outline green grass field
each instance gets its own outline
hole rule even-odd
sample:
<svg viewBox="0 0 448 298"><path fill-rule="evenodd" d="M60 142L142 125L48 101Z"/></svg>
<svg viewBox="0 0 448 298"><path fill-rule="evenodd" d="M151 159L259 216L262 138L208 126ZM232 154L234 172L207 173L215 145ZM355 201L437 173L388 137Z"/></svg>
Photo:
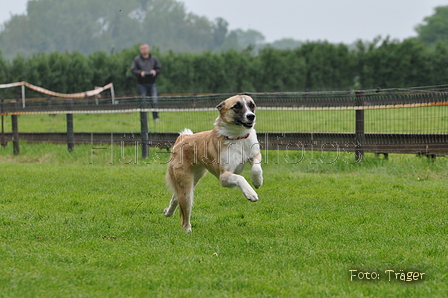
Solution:
<svg viewBox="0 0 448 298"><path fill-rule="evenodd" d="M33 145L23 143L20 156L13 156L11 145L0 149L0 297L304 297L445 297L448 292L448 219L447 158L438 158L434 161L407 155L390 155L388 160L376 159L370 154L360 163L350 165L353 156L328 153L318 158L307 153L299 164L287 163L297 159L301 153L271 151L264 166L265 183L258 191L260 199L257 203L249 203L237 189L223 189L214 177L207 175L196 188L192 220L193 233L184 234L178 215L166 219L161 212L168 204L170 196L164 185L165 162L167 154L152 150L149 159L123 164L119 147L113 149L112 158L105 152L93 152L89 146L78 146L69 154L64 146L43 144ZM396 280L394 274L408 271L424 273L423 280L409 282ZM380 280L352 280L350 270L378 273ZM134 148L126 147L124 155L132 159ZM390 282L385 270L394 270ZM320 162L334 159L334 163ZM247 168L244 176L251 176Z"/></svg>
<svg viewBox="0 0 448 298"><path fill-rule="evenodd" d="M259 110L257 114L257 122L256 129L260 132L310 132L351 133L355 132L355 111L271 111ZM448 106L418 108L365 110L365 133L448 133ZM140 132L140 126L139 113L122 113L118 114L74 114L74 127L76 132ZM149 131L154 132L178 132L187 127L195 131L212 130L214 121L218 114L217 110L207 112L160 112L161 122L154 122L149 113ZM19 117L19 132L66 132L66 115L51 116L47 115L24 115ZM5 117L5 131L11 132L11 122L10 117Z"/></svg>

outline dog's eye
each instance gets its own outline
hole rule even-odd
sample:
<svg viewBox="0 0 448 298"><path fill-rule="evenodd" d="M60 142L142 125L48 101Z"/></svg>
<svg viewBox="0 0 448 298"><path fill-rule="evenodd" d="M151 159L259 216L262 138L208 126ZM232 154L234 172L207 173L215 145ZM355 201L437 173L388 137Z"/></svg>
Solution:
<svg viewBox="0 0 448 298"><path fill-rule="evenodd" d="M234 109L240 109L242 106L240 102L238 102L231 108Z"/></svg>
<svg viewBox="0 0 448 298"><path fill-rule="evenodd" d="M249 103L249 107L252 111L255 107L255 104L252 102Z"/></svg>

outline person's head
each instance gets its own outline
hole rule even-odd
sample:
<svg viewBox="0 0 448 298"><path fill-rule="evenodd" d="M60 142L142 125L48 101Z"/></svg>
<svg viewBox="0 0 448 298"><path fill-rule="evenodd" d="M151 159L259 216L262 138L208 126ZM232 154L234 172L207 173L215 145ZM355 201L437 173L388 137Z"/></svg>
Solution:
<svg viewBox="0 0 448 298"><path fill-rule="evenodd" d="M150 48L147 43L142 43L140 46L140 54L144 57L148 56L150 52Z"/></svg>

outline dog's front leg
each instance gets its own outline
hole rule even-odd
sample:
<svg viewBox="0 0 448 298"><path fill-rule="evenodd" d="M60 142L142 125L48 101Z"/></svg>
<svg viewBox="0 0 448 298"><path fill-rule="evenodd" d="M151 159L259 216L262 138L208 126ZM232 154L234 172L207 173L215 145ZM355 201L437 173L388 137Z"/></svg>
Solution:
<svg viewBox="0 0 448 298"><path fill-rule="evenodd" d="M225 172L220 175L220 181L222 186L230 188L235 187L239 187L247 199L253 202L254 202L258 201L258 195L246 180L243 176L231 173L232 172Z"/></svg>
<svg viewBox="0 0 448 298"><path fill-rule="evenodd" d="M251 165L251 176L252 182L256 189L258 189L263 183L263 172L261 167L262 157L260 153L259 153L254 157L249 160L249 161Z"/></svg>

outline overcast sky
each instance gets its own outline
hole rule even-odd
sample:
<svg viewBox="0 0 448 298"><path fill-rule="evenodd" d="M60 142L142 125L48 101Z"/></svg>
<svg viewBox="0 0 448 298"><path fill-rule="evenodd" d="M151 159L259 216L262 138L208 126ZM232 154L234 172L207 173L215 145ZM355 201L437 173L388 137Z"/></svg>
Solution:
<svg viewBox="0 0 448 298"><path fill-rule="evenodd" d="M309 0L279 0L271 1L249 0L227 0L223 1L203 0L181 0L185 4L187 11L213 19L221 17L228 21L230 29L255 29L264 34L267 42L269 42L283 38L292 38L303 41L327 40L331 42L338 42L351 43L358 39L371 40L378 35L385 36L389 35L393 38L403 39L415 35L414 27L423 21L424 16L432 15L436 6L448 5L448 0ZM0 0L0 23L2 24L10 18L10 14L22 14L26 12L26 0Z"/></svg>

